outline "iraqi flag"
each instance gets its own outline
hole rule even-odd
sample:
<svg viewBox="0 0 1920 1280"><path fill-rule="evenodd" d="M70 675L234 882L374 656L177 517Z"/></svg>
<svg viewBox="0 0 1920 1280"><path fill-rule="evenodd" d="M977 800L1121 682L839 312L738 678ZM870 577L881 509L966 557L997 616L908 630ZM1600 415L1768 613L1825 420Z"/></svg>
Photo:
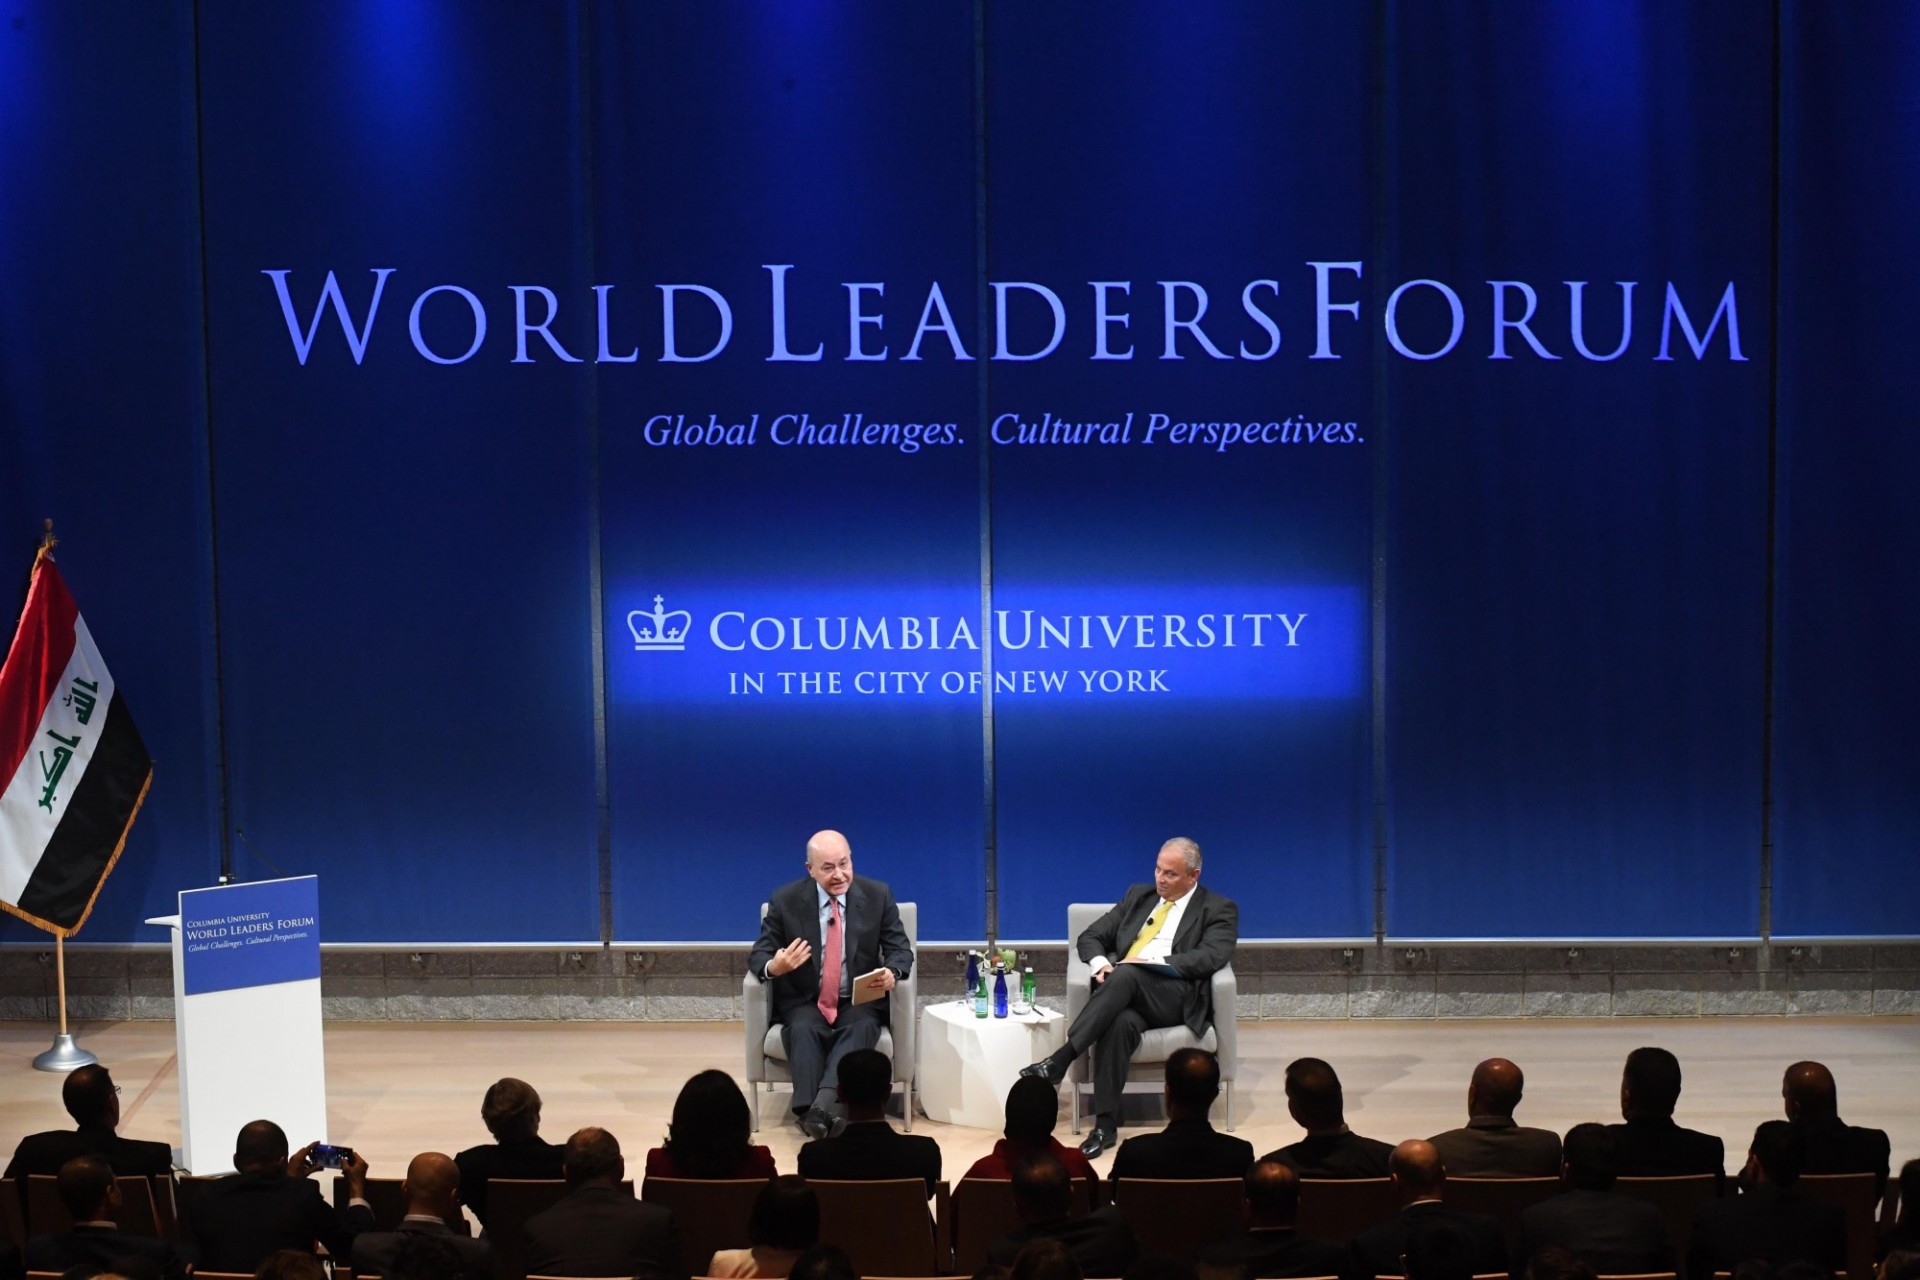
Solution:
<svg viewBox="0 0 1920 1280"><path fill-rule="evenodd" d="M151 780L151 761L117 688L51 557L43 551L35 565L25 608L0 675L0 869L0 908L65 938L79 929L121 850Z"/></svg>

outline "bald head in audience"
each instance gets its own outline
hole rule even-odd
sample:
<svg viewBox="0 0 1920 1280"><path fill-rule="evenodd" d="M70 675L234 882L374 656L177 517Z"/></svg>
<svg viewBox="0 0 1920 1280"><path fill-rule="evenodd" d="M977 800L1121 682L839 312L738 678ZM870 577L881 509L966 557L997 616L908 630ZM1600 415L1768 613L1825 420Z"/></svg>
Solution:
<svg viewBox="0 0 1920 1280"><path fill-rule="evenodd" d="M1248 1225L1256 1229L1286 1229L1295 1226L1298 1211L1299 1189L1299 1176L1288 1164L1272 1159L1263 1159L1254 1163L1243 1176L1244 1194Z"/></svg>
<svg viewBox="0 0 1920 1280"><path fill-rule="evenodd" d="M437 1152L425 1152L417 1155L409 1163L401 1188L408 1215L428 1216L448 1221L458 1215L460 1173L451 1157Z"/></svg>
<svg viewBox="0 0 1920 1280"><path fill-rule="evenodd" d="M1525 1076L1516 1064L1504 1058L1489 1058L1476 1066L1470 1081L1468 1096L1469 1117L1485 1116L1511 1118L1522 1097Z"/></svg>
<svg viewBox="0 0 1920 1280"><path fill-rule="evenodd" d="M1393 1150L1389 1160L1389 1173L1402 1205L1440 1199L1446 1174L1439 1149L1429 1141L1413 1139L1401 1142Z"/></svg>
<svg viewBox="0 0 1920 1280"><path fill-rule="evenodd" d="M618 1184L624 1177L624 1160L617 1139L605 1129L587 1126L572 1134L565 1145L563 1159L563 1174L570 1188L591 1183Z"/></svg>
<svg viewBox="0 0 1920 1280"><path fill-rule="evenodd" d="M1837 1087L1831 1071L1823 1064L1816 1061L1800 1061L1789 1066L1784 1073L1782 1091L1785 1113L1789 1120L1833 1116L1837 1114Z"/></svg>

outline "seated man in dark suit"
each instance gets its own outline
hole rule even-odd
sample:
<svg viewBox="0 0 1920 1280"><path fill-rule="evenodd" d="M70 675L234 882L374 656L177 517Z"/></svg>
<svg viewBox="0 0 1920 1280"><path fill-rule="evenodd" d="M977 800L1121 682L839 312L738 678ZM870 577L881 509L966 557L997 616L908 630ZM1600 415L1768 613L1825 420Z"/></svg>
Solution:
<svg viewBox="0 0 1920 1280"><path fill-rule="evenodd" d="M1091 1160L1116 1144L1120 1103L1133 1054L1148 1029L1185 1026L1197 1041L1213 1021L1211 976L1231 963L1239 935L1237 905L1199 884L1202 862L1200 846L1188 837L1176 837L1163 843L1156 857L1154 883L1134 885L1114 907L1085 930L1076 941L1077 953L1089 965L1094 991L1069 1028L1066 1046L1022 1072L1043 1077L1057 1087L1076 1058L1097 1047L1094 1065L1094 1127L1080 1148Z"/></svg>
<svg viewBox="0 0 1920 1280"><path fill-rule="evenodd" d="M1783 1079L1782 1096L1787 1119L1801 1131L1806 1145L1804 1173L1816 1175L1874 1173L1876 1193L1885 1198L1881 1220L1890 1221L1894 1207L1890 1193L1890 1139L1884 1130L1847 1125L1837 1114L1837 1085L1829 1069L1819 1062L1801 1061L1787 1068Z"/></svg>
<svg viewBox="0 0 1920 1280"><path fill-rule="evenodd" d="M829 1136L840 1120L835 1088L841 1063L849 1052L876 1047L889 1019L889 995L855 1005L852 983L874 971L873 990L886 992L910 974L914 957L889 887L881 882L854 875L850 845L842 833L824 829L807 841L805 878L782 887L770 896L760 935L748 958L749 971L771 986L772 1014L779 1024L793 1084L792 1106L809 1138Z"/></svg>
<svg viewBox="0 0 1920 1280"><path fill-rule="evenodd" d="M1307 1132L1306 1138L1263 1157L1289 1164L1302 1178L1315 1179L1387 1178L1392 1145L1352 1133L1344 1119L1344 1095L1337 1073L1328 1063L1316 1058L1301 1058L1288 1065L1284 1080L1290 1116Z"/></svg>
<svg viewBox="0 0 1920 1280"><path fill-rule="evenodd" d="M31 1134L20 1141L3 1175L20 1180L23 1198L26 1178L33 1175L56 1176L67 1162L77 1155L99 1156L115 1169L117 1176L148 1176L168 1174L172 1169L171 1150L165 1143L124 1139L115 1132L120 1119L119 1091L105 1066L96 1064L70 1071L62 1084L62 1102L77 1128Z"/></svg>
<svg viewBox="0 0 1920 1280"><path fill-rule="evenodd" d="M1662 1213L1650 1203L1615 1190L1617 1149L1613 1128L1587 1122L1568 1131L1563 1144L1563 1180L1568 1190L1522 1211L1513 1273L1520 1276L1538 1251L1552 1247L1562 1248L1589 1265L1596 1274L1654 1273L1673 1270L1673 1252Z"/></svg>
<svg viewBox="0 0 1920 1280"><path fill-rule="evenodd" d="M1203 1267L1235 1271L1251 1280L1339 1275L1345 1272L1348 1251L1337 1243L1301 1236L1296 1229L1300 1179L1291 1167L1270 1158L1256 1162L1243 1175L1246 1230L1201 1248L1198 1259Z"/></svg>
<svg viewBox="0 0 1920 1280"><path fill-rule="evenodd" d="M191 1254L199 1270L251 1273L267 1255L284 1248L312 1253L317 1242L336 1258L348 1254L354 1236L374 1226L372 1214L365 1198L366 1160L354 1152L339 1171L351 1198L346 1215L338 1215L309 1177L318 1167L311 1161L312 1143L289 1157L285 1133L272 1121L256 1120L240 1129L233 1158L236 1173L202 1187L194 1199L191 1214Z"/></svg>
<svg viewBox="0 0 1920 1280"><path fill-rule="evenodd" d="M497 1268L491 1244L455 1233L447 1223L458 1214L460 1174L454 1160L440 1153L420 1153L409 1163L401 1189L406 1211L396 1231L373 1231L360 1234L352 1244L351 1267L359 1277L377 1273L384 1280L392 1280L394 1260L402 1245L415 1236L443 1237L461 1261L466 1272L483 1280L494 1275Z"/></svg>
<svg viewBox="0 0 1920 1280"><path fill-rule="evenodd" d="M1787 1121L1768 1121L1755 1128L1739 1195L1703 1203L1693 1225L1688 1252L1688 1275L1699 1280L1710 1280L1715 1270L1732 1271L1751 1259L1776 1264L1793 1262L1812 1263L1830 1272L1844 1270L1847 1264L1845 1219L1842 1209L1801 1196L1796 1189L1805 1162L1807 1146L1803 1132Z"/></svg>
<svg viewBox="0 0 1920 1280"><path fill-rule="evenodd" d="M988 1262L1002 1268L1010 1267L1025 1246L1039 1240L1055 1241L1068 1250L1085 1276L1120 1276L1138 1256L1138 1246L1131 1228L1116 1206L1105 1205L1080 1218L1071 1218L1071 1179L1064 1165L1049 1153L1039 1152L1018 1158L1012 1170L1012 1191L1022 1226L988 1246Z"/></svg>
<svg viewBox="0 0 1920 1280"><path fill-rule="evenodd" d="M798 1172L803 1178L835 1180L882 1180L913 1177L923 1178L930 1199L941 1176L941 1152L934 1138L896 1133L885 1119L884 1109L892 1088L890 1059L874 1049L861 1049L846 1054L840 1065L838 1093L846 1115L844 1130L837 1136L811 1140L798 1153Z"/></svg>
<svg viewBox="0 0 1920 1280"><path fill-rule="evenodd" d="M1474 1243L1453 1224L1437 1223L1408 1237L1403 1269L1407 1280L1471 1280L1473 1269Z"/></svg>
<svg viewBox="0 0 1920 1280"><path fill-rule="evenodd" d="M538 1137L542 1103L538 1092L526 1081L503 1077L486 1090L480 1116L496 1142L467 1148L453 1158L459 1171L461 1198L485 1227L488 1213L487 1184L493 1178L537 1180L562 1178L563 1148Z"/></svg>
<svg viewBox="0 0 1920 1280"><path fill-rule="evenodd" d="M641 1280L683 1280L687 1275L673 1212L663 1207L637 1200L621 1184L626 1168L616 1137L600 1128L584 1128L574 1133L564 1146L563 1170L569 1191L558 1203L526 1221L524 1268L529 1275L581 1277L637 1277Z"/></svg>
<svg viewBox="0 0 1920 1280"><path fill-rule="evenodd" d="M1436 1135L1432 1139L1450 1176L1503 1178L1558 1177L1561 1165L1560 1135L1550 1130L1517 1126L1513 1116L1524 1090L1524 1076L1518 1065L1500 1057L1482 1061L1474 1070L1467 1095L1468 1125Z"/></svg>
<svg viewBox="0 0 1920 1280"><path fill-rule="evenodd" d="M70 1231L32 1236L25 1247L25 1266L32 1271L61 1272L77 1267L123 1274L151 1269L167 1280L186 1280L188 1269L171 1245L162 1240L122 1233L115 1222L122 1201L112 1168L100 1157L83 1155L69 1160L57 1173L58 1196L74 1222Z"/></svg>
<svg viewBox="0 0 1920 1280"><path fill-rule="evenodd" d="M1208 1119L1209 1109L1220 1093L1219 1064L1212 1052L1185 1047L1171 1055L1165 1065L1164 1097L1169 1123L1161 1133L1135 1136L1120 1145L1109 1174L1111 1178L1185 1179L1242 1178L1254 1159L1253 1146L1244 1140L1215 1131Z"/></svg>
<svg viewBox="0 0 1920 1280"><path fill-rule="evenodd" d="M1624 1123L1608 1126L1615 1139L1616 1173L1627 1177L1714 1174L1717 1179L1724 1179L1724 1148L1720 1138L1678 1126L1672 1118L1681 1090L1681 1070L1677 1058L1664 1048L1644 1047L1630 1052L1623 1071L1620 1102Z"/></svg>
<svg viewBox="0 0 1920 1280"><path fill-rule="evenodd" d="M1469 1243L1470 1273L1491 1274L1507 1270L1507 1249L1504 1234L1495 1219L1450 1208L1442 1202L1446 1171L1437 1147L1427 1141L1406 1140L1393 1149L1389 1162L1390 1173L1401 1207L1395 1216L1363 1232L1352 1242L1349 1275L1358 1278L1404 1274L1403 1260L1414 1237L1439 1229L1452 1230Z"/></svg>

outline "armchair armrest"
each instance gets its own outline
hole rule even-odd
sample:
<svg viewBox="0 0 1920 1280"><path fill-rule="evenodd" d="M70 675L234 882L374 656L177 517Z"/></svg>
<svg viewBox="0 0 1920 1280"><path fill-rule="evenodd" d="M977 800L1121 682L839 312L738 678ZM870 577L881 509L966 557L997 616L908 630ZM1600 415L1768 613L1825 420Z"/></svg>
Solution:
<svg viewBox="0 0 1920 1280"><path fill-rule="evenodd" d="M1213 1005L1213 1024L1217 1041L1217 1056L1222 1080L1235 1079L1237 1064L1237 980L1232 965L1228 964L1211 977L1211 997Z"/></svg>
<svg viewBox="0 0 1920 1280"><path fill-rule="evenodd" d="M764 1082L768 1079L763 1048L771 1023L770 1010L770 992L768 986L749 971L743 979L742 994L743 1017L745 1024L745 1080L752 1084Z"/></svg>

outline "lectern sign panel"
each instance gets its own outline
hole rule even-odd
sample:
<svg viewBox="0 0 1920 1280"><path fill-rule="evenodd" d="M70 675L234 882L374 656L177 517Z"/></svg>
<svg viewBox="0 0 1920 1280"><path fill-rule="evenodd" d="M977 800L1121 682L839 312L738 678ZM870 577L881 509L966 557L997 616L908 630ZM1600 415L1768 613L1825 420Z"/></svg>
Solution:
<svg viewBox="0 0 1920 1280"><path fill-rule="evenodd" d="M180 897L184 987L187 996L319 978L318 879L310 876L181 892Z"/></svg>

